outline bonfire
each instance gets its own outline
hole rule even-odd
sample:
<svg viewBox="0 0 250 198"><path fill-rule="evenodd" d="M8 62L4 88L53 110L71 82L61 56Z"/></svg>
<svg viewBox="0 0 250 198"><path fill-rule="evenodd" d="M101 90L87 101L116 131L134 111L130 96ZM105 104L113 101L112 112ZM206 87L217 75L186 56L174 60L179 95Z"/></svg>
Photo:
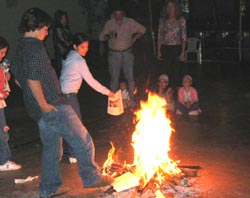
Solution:
<svg viewBox="0 0 250 198"><path fill-rule="evenodd" d="M159 193L158 190L162 184L168 182L174 178L179 178L183 175L182 170L178 167L178 163L169 157L171 133L175 131L171 126L171 121L168 116L166 110L166 100L152 93L149 93L147 101L141 101L139 110L135 112L135 130L132 136L131 144L134 150L134 159L132 164L119 164L114 158L115 148L112 142L111 145L112 147L108 154L108 157L103 166L103 174L107 174L115 178L115 182L113 183L112 190L120 191L128 189L133 187L137 187L138 192L143 192L143 190L149 186L153 187L153 189Z"/></svg>

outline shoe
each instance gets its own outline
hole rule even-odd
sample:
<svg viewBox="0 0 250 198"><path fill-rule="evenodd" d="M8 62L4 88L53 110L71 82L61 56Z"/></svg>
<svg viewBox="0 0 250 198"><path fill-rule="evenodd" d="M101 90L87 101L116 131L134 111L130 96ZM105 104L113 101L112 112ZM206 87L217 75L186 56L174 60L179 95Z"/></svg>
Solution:
<svg viewBox="0 0 250 198"><path fill-rule="evenodd" d="M0 171L9 171L21 169L22 166L11 161L7 161L4 165L0 165Z"/></svg>
<svg viewBox="0 0 250 198"><path fill-rule="evenodd" d="M192 111L188 113L188 115L193 116L198 116L199 115L198 111Z"/></svg>
<svg viewBox="0 0 250 198"><path fill-rule="evenodd" d="M51 194L52 195L42 195L44 194L40 193L40 198L50 198L64 195L68 193L69 192L69 188L67 187L59 187L57 191L56 192Z"/></svg>
<svg viewBox="0 0 250 198"><path fill-rule="evenodd" d="M72 164L77 163L77 159L74 157L69 157L69 163Z"/></svg>
<svg viewBox="0 0 250 198"><path fill-rule="evenodd" d="M84 185L85 188L93 188L105 186L109 185L114 181L113 178L112 178L108 176L103 176L103 174L100 178L93 183L89 185Z"/></svg>
<svg viewBox="0 0 250 198"><path fill-rule="evenodd" d="M181 111L177 109L176 112L177 115L182 115L182 112Z"/></svg>

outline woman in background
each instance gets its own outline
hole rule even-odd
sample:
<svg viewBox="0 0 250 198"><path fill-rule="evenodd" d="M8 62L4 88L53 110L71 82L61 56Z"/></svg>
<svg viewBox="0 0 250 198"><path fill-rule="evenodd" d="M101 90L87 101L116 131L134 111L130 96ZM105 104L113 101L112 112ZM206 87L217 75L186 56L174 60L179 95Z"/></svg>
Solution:
<svg viewBox="0 0 250 198"><path fill-rule="evenodd" d="M72 45L72 35L71 31L69 27L69 21L67 12L61 10L57 10L55 13L54 18L54 23L53 34L53 38L55 53L55 69L57 73L57 74L59 77L61 72L62 66L62 62L66 57L66 56L70 50L70 49Z"/></svg>
<svg viewBox="0 0 250 198"><path fill-rule="evenodd" d="M168 74L171 78L171 86L175 87L179 86L180 82L181 74L181 66L180 62L183 62L185 59L186 37L186 22L185 18L181 16L181 12L179 4L174 0L168 0L164 5L162 13L162 16L159 21L158 36L158 60L163 60L164 68L162 68L163 72Z"/></svg>

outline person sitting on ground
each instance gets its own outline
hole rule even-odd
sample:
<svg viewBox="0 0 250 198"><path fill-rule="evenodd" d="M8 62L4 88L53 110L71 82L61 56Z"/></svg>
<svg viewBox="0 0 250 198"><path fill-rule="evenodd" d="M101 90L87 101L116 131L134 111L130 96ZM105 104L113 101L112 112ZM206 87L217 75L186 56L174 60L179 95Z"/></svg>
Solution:
<svg viewBox="0 0 250 198"><path fill-rule="evenodd" d="M127 109L133 106L133 101L131 99L128 89L127 83L125 81L121 81L123 82L120 82L120 88L122 95L124 109Z"/></svg>
<svg viewBox="0 0 250 198"><path fill-rule="evenodd" d="M197 90L193 87L192 86L192 78L190 75L186 75L183 77L182 84L183 85L178 91L178 101L176 105L177 111L176 109L176 114L179 115L183 115L198 116L201 112L200 108L199 107L199 102Z"/></svg>
<svg viewBox="0 0 250 198"><path fill-rule="evenodd" d="M2 67L3 63L2 63L0 67L0 171L6 171L17 170L21 168L21 165L19 165L11 161L10 162L11 156L11 151L8 144L9 136L8 132L9 128L6 124L5 114L4 113L4 109L6 106L5 100L8 96L9 94L8 90L5 89L7 85L8 81L10 77L9 73L6 70L6 74L4 68ZM6 40L2 37L0 35L0 62L2 62L7 52L8 48L8 44Z"/></svg>
<svg viewBox="0 0 250 198"><path fill-rule="evenodd" d="M104 86L97 81L92 75L86 62L84 58L88 52L89 46L89 41L87 37L84 33L79 32L73 35L73 50L70 51L65 61L63 61L62 72L61 71L60 81L62 92L66 95L69 100L71 105L75 111L81 121L82 119L79 103L77 96L77 94L81 86L83 78L87 83L88 85L98 92L105 95L112 97L114 96L114 93ZM63 144L64 156L68 159L70 163L77 163L76 159L73 154L73 150L64 140Z"/></svg>
<svg viewBox="0 0 250 198"><path fill-rule="evenodd" d="M173 113L175 109L173 98L173 91L171 87L169 85L169 79L167 75L165 74L163 74L158 77L158 82L157 87L155 91L156 94L161 97L165 99L166 99L167 103L166 108L168 113Z"/></svg>

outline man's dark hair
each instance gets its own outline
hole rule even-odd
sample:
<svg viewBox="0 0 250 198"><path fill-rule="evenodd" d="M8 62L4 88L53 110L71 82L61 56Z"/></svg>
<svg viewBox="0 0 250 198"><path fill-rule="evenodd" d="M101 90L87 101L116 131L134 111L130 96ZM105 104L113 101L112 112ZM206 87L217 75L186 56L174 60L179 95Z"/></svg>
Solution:
<svg viewBox="0 0 250 198"><path fill-rule="evenodd" d="M26 11L23 15L21 19L20 25L18 26L18 30L23 33L26 32L34 31L37 29L39 30L45 26L49 26L48 27L51 25L52 21L50 17L47 13L42 10L38 8L30 8L30 9Z"/></svg>
<svg viewBox="0 0 250 198"><path fill-rule="evenodd" d="M89 41L88 37L84 33L78 32L74 34L73 37L73 44L77 46L83 43L84 42Z"/></svg>
<svg viewBox="0 0 250 198"><path fill-rule="evenodd" d="M5 38L4 39L1 35L0 37L0 50L7 47L8 49L8 43Z"/></svg>

